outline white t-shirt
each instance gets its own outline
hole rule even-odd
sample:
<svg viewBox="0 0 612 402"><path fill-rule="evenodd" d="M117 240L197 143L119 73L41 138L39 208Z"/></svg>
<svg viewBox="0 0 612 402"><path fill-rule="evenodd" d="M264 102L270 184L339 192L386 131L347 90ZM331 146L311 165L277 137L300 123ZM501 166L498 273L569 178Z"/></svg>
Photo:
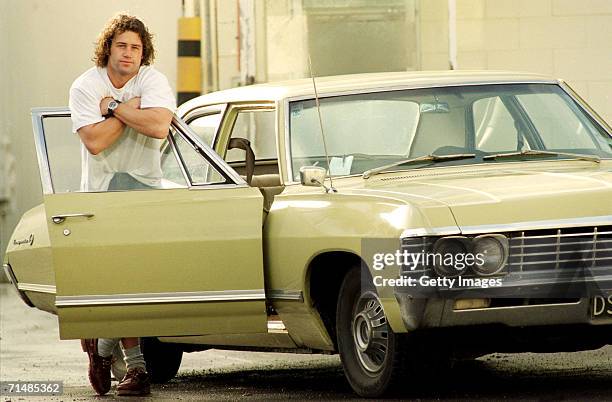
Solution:
<svg viewBox="0 0 612 402"><path fill-rule="evenodd" d="M100 111L100 103L103 98L110 97L123 102L135 97L140 97L141 108L162 107L175 113L176 105L174 95L166 77L151 66L141 66L137 75L132 78L120 89L114 87L108 76L106 68L94 67L88 70L75 80L70 89L69 103L74 134L82 127L105 120ZM117 141L111 146L97 155L90 154L84 145L81 145L82 165L81 191L106 191L115 172L125 172L144 184L155 187L159 186L161 180L160 151L161 140L140 134L130 127L126 127Z"/></svg>

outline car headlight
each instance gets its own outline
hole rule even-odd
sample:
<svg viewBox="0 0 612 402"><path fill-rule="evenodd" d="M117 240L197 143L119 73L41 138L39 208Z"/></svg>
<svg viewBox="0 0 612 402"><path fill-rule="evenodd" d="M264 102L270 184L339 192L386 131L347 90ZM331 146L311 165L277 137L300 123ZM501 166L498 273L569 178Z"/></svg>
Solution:
<svg viewBox="0 0 612 402"><path fill-rule="evenodd" d="M438 239L433 246L434 255L433 268L437 275L444 277L453 277L461 275L466 272L469 266L464 263L464 258L470 251L470 241L468 238L459 236L452 236Z"/></svg>
<svg viewBox="0 0 612 402"><path fill-rule="evenodd" d="M476 257L475 264L471 267L474 272L475 273L481 276L488 276L493 275L501 271L505 265L508 257L508 239L502 235L482 235L473 239L473 252Z"/></svg>

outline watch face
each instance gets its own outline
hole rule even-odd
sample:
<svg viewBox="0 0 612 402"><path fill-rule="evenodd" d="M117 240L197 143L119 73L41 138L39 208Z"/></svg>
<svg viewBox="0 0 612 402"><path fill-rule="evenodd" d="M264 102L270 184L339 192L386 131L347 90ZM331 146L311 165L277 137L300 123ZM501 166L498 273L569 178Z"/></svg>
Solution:
<svg viewBox="0 0 612 402"><path fill-rule="evenodd" d="M112 111L113 111L117 108L118 104L115 100L111 101L110 101L108 105L108 109Z"/></svg>

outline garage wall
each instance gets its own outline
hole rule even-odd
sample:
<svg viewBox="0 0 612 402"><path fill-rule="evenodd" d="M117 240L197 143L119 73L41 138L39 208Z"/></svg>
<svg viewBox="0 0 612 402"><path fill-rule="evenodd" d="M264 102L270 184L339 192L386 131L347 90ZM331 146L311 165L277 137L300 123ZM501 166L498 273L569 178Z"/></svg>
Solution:
<svg viewBox="0 0 612 402"><path fill-rule="evenodd" d="M30 108L40 106L66 106L69 86L75 78L92 65L93 43L105 22L119 11L127 11L142 18L154 34L157 53L156 67L168 76L172 87L176 88L177 21L181 13L181 0L87 0L0 0L0 81L0 164L4 165L9 157L17 161L9 170L0 168L1 182L16 182L15 188L9 189L10 203L0 204L0 258L4 253L8 239L21 214L42 201L42 197L30 119Z"/></svg>
<svg viewBox="0 0 612 402"><path fill-rule="evenodd" d="M313 71L316 76L371 72L417 70L417 32L415 0L333 0L266 0L265 17L257 21L266 24L267 40L267 76L269 81L273 81L309 77L308 58L309 52L312 59Z"/></svg>
<svg viewBox="0 0 612 402"><path fill-rule="evenodd" d="M8 136L7 128L8 112L8 97L0 95L0 247L0 256L3 251L6 240L4 240L4 234L8 219L7 213L12 209L10 201L10 194L14 194L14 185L11 185L10 180L14 182L14 173L15 161L12 152L12 147L11 140ZM0 94L7 88L8 83L8 79L7 75L9 58L3 56L8 54L7 46L8 46L7 36L0 34L0 66ZM6 11L7 5L0 1L0 27L6 26ZM2 281L3 274L0 272L0 281Z"/></svg>
<svg viewBox="0 0 612 402"><path fill-rule="evenodd" d="M307 49L308 49L306 16L303 9L301 1L291 0L280 1L276 0L266 0L266 14L264 19L258 21L258 23L265 23L267 36L266 46L267 68L267 77L269 81L278 81L305 77L309 76Z"/></svg>
<svg viewBox="0 0 612 402"><path fill-rule="evenodd" d="M547 74L564 79L592 105L608 122L612 122L612 0L521 0L513 1L491 0L457 0L457 37L458 65L460 69L495 69L528 71ZM422 69L448 69L448 0L421 0L422 48Z"/></svg>
<svg viewBox="0 0 612 402"><path fill-rule="evenodd" d="M238 1L232 0L216 0L217 26L218 72L219 76L219 89L225 89L238 86L240 82L240 58L239 49L240 47L238 22L239 18Z"/></svg>
<svg viewBox="0 0 612 402"><path fill-rule="evenodd" d="M448 48L449 44L448 35L448 0L420 0L418 5L420 24L420 44L419 49L421 54L420 61L421 59L420 70L449 70L449 57Z"/></svg>

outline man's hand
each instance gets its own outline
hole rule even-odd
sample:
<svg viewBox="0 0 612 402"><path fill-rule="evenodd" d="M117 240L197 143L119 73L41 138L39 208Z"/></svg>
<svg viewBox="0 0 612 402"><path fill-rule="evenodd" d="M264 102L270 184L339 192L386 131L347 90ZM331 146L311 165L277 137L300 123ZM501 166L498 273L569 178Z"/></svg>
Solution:
<svg viewBox="0 0 612 402"><path fill-rule="evenodd" d="M170 124L172 120L173 114L170 110L162 107L154 107L141 109L140 97L135 97L119 105L114 111L113 116L118 119L127 126L131 127L141 134L153 138L164 139L168 134Z"/></svg>
<svg viewBox="0 0 612 402"><path fill-rule="evenodd" d="M126 125L135 129L141 134L155 138L165 138L168 133L170 123L172 119L172 112L164 108L154 108L140 109L141 103L141 97L134 97L127 101L120 104L113 116L101 122L85 126L78 130L78 134L88 150L91 154L96 155L111 146L121 135ZM108 104L115 98L109 97L105 97L100 102L100 111L103 116L108 115Z"/></svg>
<svg viewBox="0 0 612 402"><path fill-rule="evenodd" d="M111 146L121 135L125 127L125 123L116 117L111 117L101 122L82 127L77 131L83 143L91 154L96 155ZM100 102L100 111L103 116L108 115L108 104L115 99L111 97L105 97ZM135 109L140 109L140 97L135 97L124 103L123 104Z"/></svg>
<svg viewBox="0 0 612 402"><path fill-rule="evenodd" d="M111 97L106 97L101 100L100 105L100 111L102 115L102 116L106 116L108 113L108 106L111 101L115 99ZM134 108L136 109L140 109L140 97L135 97L125 102L124 103L124 104Z"/></svg>
<svg viewBox="0 0 612 402"><path fill-rule="evenodd" d="M139 97L135 97L123 103L136 109L140 109L140 102L141 98Z"/></svg>
<svg viewBox="0 0 612 402"><path fill-rule="evenodd" d="M110 97L106 97L102 99L100 103L100 111L102 116L106 116L108 113L108 104L115 98Z"/></svg>

